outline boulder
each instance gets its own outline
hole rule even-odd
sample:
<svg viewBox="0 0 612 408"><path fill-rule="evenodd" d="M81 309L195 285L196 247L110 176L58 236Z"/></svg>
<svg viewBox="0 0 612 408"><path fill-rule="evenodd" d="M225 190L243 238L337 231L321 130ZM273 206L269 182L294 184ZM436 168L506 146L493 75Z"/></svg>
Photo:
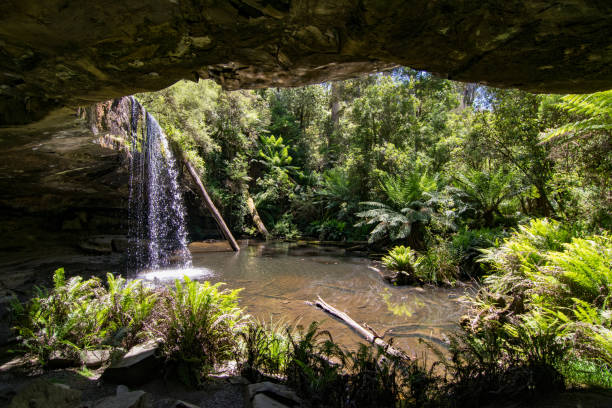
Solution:
<svg viewBox="0 0 612 408"><path fill-rule="evenodd" d="M68 354L64 352L58 351L54 351L50 356L47 362L47 367L53 369L57 369L78 366L80 362L78 356Z"/></svg>
<svg viewBox="0 0 612 408"><path fill-rule="evenodd" d="M97 350L84 350L80 356L81 360L86 367L91 368L97 368L109 360L111 356L111 350L107 349L99 349Z"/></svg>
<svg viewBox="0 0 612 408"><path fill-rule="evenodd" d="M197 405L195 405L184 401L178 400L172 405L172 408L201 408Z"/></svg>
<svg viewBox="0 0 612 408"><path fill-rule="evenodd" d="M143 391L133 391L131 392L126 392L118 393L117 395L104 398L94 402L91 408L146 408L150 406L150 395Z"/></svg>
<svg viewBox="0 0 612 408"><path fill-rule="evenodd" d="M256 394L252 400L251 404L253 408L286 408L294 405L286 405L271 397L265 394Z"/></svg>
<svg viewBox="0 0 612 408"><path fill-rule="evenodd" d="M116 395L118 395L124 393L130 392L128 387L124 385L118 385L116 391Z"/></svg>
<svg viewBox="0 0 612 408"><path fill-rule="evenodd" d="M0 383L0 406L4 406L16 395L16 391L13 386L8 384Z"/></svg>
<svg viewBox="0 0 612 408"><path fill-rule="evenodd" d="M81 401L81 391L72 389L70 387L60 384L55 384L41 379L37 379L29 383L17 393L10 403L9 408L73 408L79 406Z"/></svg>
<svg viewBox="0 0 612 408"><path fill-rule="evenodd" d="M160 375L161 364L156 354L158 347L158 343L152 341L134 347L126 354L104 371L102 377L105 381L132 386L140 385L152 380Z"/></svg>
<svg viewBox="0 0 612 408"><path fill-rule="evenodd" d="M6 345L14 340L15 338L12 332L11 327L9 321L11 306L12 302L16 301L17 297L15 293L10 290L6 289L1 291L0 292L0 346Z"/></svg>
<svg viewBox="0 0 612 408"><path fill-rule="evenodd" d="M253 408L267 408L298 407L302 407L302 401L293 390L284 385L270 382L263 382L249 385L247 389L248 396Z"/></svg>

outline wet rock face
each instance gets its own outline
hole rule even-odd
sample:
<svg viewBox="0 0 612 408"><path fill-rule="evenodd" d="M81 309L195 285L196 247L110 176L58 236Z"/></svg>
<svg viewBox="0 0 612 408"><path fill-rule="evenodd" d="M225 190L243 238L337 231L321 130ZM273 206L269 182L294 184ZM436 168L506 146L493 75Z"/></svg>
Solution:
<svg viewBox="0 0 612 408"><path fill-rule="evenodd" d="M72 112L67 111L42 123L15 128L0 129L0 242L0 254L4 263L20 252L35 250L49 250L58 246L81 247L89 252L103 253L98 249L106 243L108 252L120 253L120 237L111 234L126 234L127 201L129 180L125 154L118 145L122 142L121 121L122 108L112 108L113 103L123 103L125 98L117 101L93 106L79 118ZM11 278L9 283L17 282L18 278ZM4 285L0 278L0 289ZM95 239L100 234L106 236Z"/></svg>
<svg viewBox="0 0 612 408"><path fill-rule="evenodd" d="M299 85L349 77L402 64L457 80L480 82L503 87L516 87L535 92L588 92L612 87L612 2L607 0L515 1L484 1L421 0L408 2L396 0L241 0L136 0L87 2L70 0L23 0L0 3L0 124L23 124L38 120L57 107L84 105L139 91L161 89L182 78L212 78L228 89Z"/></svg>

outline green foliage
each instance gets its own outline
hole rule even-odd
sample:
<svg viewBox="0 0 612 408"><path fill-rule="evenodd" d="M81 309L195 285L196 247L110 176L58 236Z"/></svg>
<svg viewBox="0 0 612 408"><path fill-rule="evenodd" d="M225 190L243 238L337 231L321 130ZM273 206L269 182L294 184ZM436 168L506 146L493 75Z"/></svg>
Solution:
<svg viewBox="0 0 612 408"><path fill-rule="evenodd" d="M240 338L241 358L241 374L253 382L258 382L266 375L280 375L286 370L288 362L288 357L291 345L287 332L290 330L288 326L280 322L274 323L272 322L268 323L257 320L249 322L244 330L239 333Z"/></svg>
<svg viewBox="0 0 612 408"><path fill-rule="evenodd" d="M502 245L497 248L485 249L481 261L491 264L497 271L504 272L509 271L513 273L523 274L534 270L544 264L546 251L562 250L563 244L570 241L574 233L558 222L550 219L533 219L526 225L521 225L517 231L504 241Z"/></svg>
<svg viewBox="0 0 612 408"><path fill-rule="evenodd" d="M320 240L333 241L341 241L346 240L347 236L346 229L347 231L347 226L346 222L340 221L333 219L329 219L322 221L313 221L306 231L306 235L315 236Z"/></svg>
<svg viewBox="0 0 612 408"><path fill-rule="evenodd" d="M123 278L107 274L107 290L96 277L85 281L79 275L66 280L63 267L54 272L53 279L54 287L49 291L38 288L38 295L24 304L14 304L14 310L17 323L16 328L24 350L36 356L42 364L46 363L53 353L67 354L78 360L78 352L83 349L105 346L120 346L129 347L135 343L138 338L146 335L143 329L150 316L157 299L154 293L139 281L126 282Z"/></svg>
<svg viewBox="0 0 612 408"><path fill-rule="evenodd" d="M290 240L294 240L300 238L300 233L297 227L293 222L293 216L289 213L285 213L274 225L270 233L275 237Z"/></svg>
<svg viewBox="0 0 612 408"><path fill-rule="evenodd" d="M519 352L519 356L531 364L552 366L558 371L562 371L569 381L573 378L582 378L582 373L571 373L572 359L577 359L585 364L596 364L605 372L609 372L612 365L612 315L610 307L610 280L612 276L612 239L607 235L576 238L574 233L553 220L539 219L519 228L497 248L485 250L484 261L491 263L496 272L485 279L485 284L473 301L470 325L472 331L492 331L502 327L501 341L505 347Z"/></svg>
<svg viewBox="0 0 612 408"><path fill-rule="evenodd" d="M113 345L122 345L130 347L136 344L144 335L143 331L153 310L157 303L157 296L152 289L147 288L138 280L127 281L120 276L116 277L109 273L107 277L108 292L101 300L106 306L106 311L107 329L110 333L114 333L111 343Z"/></svg>
<svg viewBox="0 0 612 408"><path fill-rule="evenodd" d="M477 213L476 218L480 218L484 221L485 225L491 227L494 223L494 215L501 215L499 207L504 201L519 194L520 190L515 183L516 175L510 172L501 169L491 172L487 172L476 170L470 170L458 176L455 180L455 186L460 190L460 199L473 208Z"/></svg>
<svg viewBox="0 0 612 408"><path fill-rule="evenodd" d="M161 349L168 363L175 366L180 379L188 385L200 384L215 367L233 358L238 350L238 345L235 333L240 331L246 323L246 317L238 306L238 295L241 290L219 290L222 283L212 284L208 282L199 283L184 277L183 281L176 280L174 286L164 291L156 308L152 328L156 336L162 340Z"/></svg>
<svg viewBox="0 0 612 408"><path fill-rule="evenodd" d="M612 237L608 236L595 236L588 239L575 238L569 243L564 244L563 251L554 251L547 254L547 265L551 272L559 282L566 297L577 298L599 307L606 307L611 300L612 294L610 290L612 286Z"/></svg>
<svg viewBox="0 0 612 408"><path fill-rule="evenodd" d="M508 235L501 229L492 229L488 228L474 229L464 228L452 236L450 243L450 249L452 256L458 264L463 275L467 277L478 278L485 270L482 263L476 262L482 255L482 250L493 247L499 247L500 243L500 239Z"/></svg>
<svg viewBox="0 0 612 408"><path fill-rule="evenodd" d="M387 175L382 178L381 184L381 188L390 204L400 208L423 206L422 202L426 193L437 190L437 177L431 177L426 173L421 174L414 172L404 177L400 177Z"/></svg>
<svg viewBox="0 0 612 408"><path fill-rule="evenodd" d="M414 274L415 269L415 265L417 262L417 254L409 247L401 246L397 246L389 251L388 255L384 256L382 259L383 264L388 268L393 270L400 271L410 274Z"/></svg>
<svg viewBox="0 0 612 408"><path fill-rule="evenodd" d="M566 140L576 138L582 135L600 132L608 132L612 131L612 90L610 90L591 94L565 95L557 106L573 115L585 118L569 123L565 124L542 134L542 142L548 142L562 137Z"/></svg>
<svg viewBox="0 0 612 408"><path fill-rule="evenodd" d="M429 246L423 255L418 259L417 266L417 274L425 282L436 284L453 284L460 275L460 265L457 256L449 242L442 239L434 244Z"/></svg>
<svg viewBox="0 0 612 408"><path fill-rule="evenodd" d="M369 225L375 225L369 236L369 242L372 243L383 239L389 237L391 241L407 238L411 233L413 229L413 225L420 222L425 224L429 219L428 209L424 208L416 210L410 207L402 208L399 212L382 203L376 202L360 202L362 206L369 209L356 213L356 216L364 220L356 224L356 226Z"/></svg>
<svg viewBox="0 0 612 408"><path fill-rule="evenodd" d="M298 169L296 166L289 166L293 160L288 151L288 146L284 145L282 136L277 138L273 135L268 136L262 135L260 136L261 143L261 147L258 154L264 164L269 167L274 167L282 169L286 171Z"/></svg>
<svg viewBox="0 0 612 408"><path fill-rule="evenodd" d="M370 242L404 240L413 247L424 250L428 232L447 236L460 229L514 227L521 218L552 217L593 230L610 227L609 175L612 168L609 91L588 95L538 96L512 90L500 90L469 84L458 84L404 67L392 72L328 84L289 89L226 92L209 80L198 84L182 81L158 93L137 95L140 101L156 116L171 140L198 168L216 204L237 234L253 230L244 201L251 195L264 222L270 229L290 212L300 233L312 234L311 224L333 219L348 223L342 235L362 240L365 229L371 227ZM552 135L542 144L542 134Z"/></svg>
<svg viewBox="0 0 612 408"><path fill-rule="evenodd" d="M320 187L317 191L317 200L325 209L328 214L335 217L340 220L352 219L353 214L355 213L358 207L356 201L354 187L347 173L338 168L334 168L326 171L323 175L322 183Z"/></svg>

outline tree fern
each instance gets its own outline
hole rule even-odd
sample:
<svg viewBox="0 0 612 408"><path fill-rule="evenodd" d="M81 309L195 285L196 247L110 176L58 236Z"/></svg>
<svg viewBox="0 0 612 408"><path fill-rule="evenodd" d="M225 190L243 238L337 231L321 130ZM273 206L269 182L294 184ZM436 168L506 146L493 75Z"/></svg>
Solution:
<svg viewBox="0 0 612 408"><path fill-rule="evenodd" d="M580 95L565 95L557 106L562 109L572 114L583 117L584 118L548 131L541 135L542 142L548 142L554 140L560 140L567 141L580 136L595 132L608 132L612 130L612 90L592 94Z"/></svg>
<svg viewBox="0 0 612 408"><path fill-rule="evenodd" d="M413 225L418 222L426 222L430 216L428 209L415 210L411 208L404 208L398 211L380 202L362 202L359 204L365 207L369 207L369 209L356 213L356 217L364 219L355 225L357 226L366 225L375 225L369 236L369 242L375 242L389 236L392 241L406 238L410 235Z"/></svg>

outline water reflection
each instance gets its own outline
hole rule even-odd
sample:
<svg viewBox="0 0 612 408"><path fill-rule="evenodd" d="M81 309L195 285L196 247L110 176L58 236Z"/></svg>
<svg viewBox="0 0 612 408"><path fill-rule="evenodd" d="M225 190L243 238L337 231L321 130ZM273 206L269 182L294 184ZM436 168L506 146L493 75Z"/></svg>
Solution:
<svg viewBox="0 0 612 408"><path fill-rule="evenodd" d="M239 253L220 252L214 253L193 253L193 266L208 269L212 274L197 279L227 283L229 288L245 288L241 293L241 306L246 308L249 313L263 320L280 319L290 323L299 321L306 325L313 320L324 320L323 328L330 330L335 340L346 346L353 347L362 340L345 326L304 302L316 300L318 295L337 308L346 312L358 322L368 324L379 333L387 333L386 337L395 337L395 345L408 350L420 352L425 349L419 342L420 337L440 343L445 333L455 328L456 323L464 311L456 298L464 293L464 289L393 287L383 282L378 273L370 269L373 261L363 258L348 256L342 248L317 247L283 244L254 244L243 248Z"/></svg>

